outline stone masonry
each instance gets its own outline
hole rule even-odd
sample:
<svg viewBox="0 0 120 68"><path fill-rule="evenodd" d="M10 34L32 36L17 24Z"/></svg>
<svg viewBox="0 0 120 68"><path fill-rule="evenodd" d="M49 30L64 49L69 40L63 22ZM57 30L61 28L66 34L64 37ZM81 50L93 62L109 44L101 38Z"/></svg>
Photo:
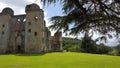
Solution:
<svg viewBox="0 0 120 68"><path fill-rule="evenodd" d="M40 9L40 7L38 5L34 4L30 4L26 6L25 9L26 14L20 15L14 15L14 11L10 8L8 8L10 7L4 8L0 14L0 53L37 53L48 52L61 51L63 50L62 45L62 33L60 32L56 32L54 36L51 36L51 32L49 30L46 26L46 24L44 20L44 13L42 9Z"/></svg>

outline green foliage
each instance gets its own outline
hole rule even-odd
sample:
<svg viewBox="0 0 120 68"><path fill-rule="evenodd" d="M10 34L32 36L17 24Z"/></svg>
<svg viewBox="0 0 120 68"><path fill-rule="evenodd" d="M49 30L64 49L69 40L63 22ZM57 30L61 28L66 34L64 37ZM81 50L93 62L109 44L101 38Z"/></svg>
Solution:
<svg viewBox="0 0 120 68"><path fill-rule="evenodd" d="M107 54L117 56L118 55L118 51L115 49L111 51Z"/></svg>
<svg viewBox="0 0 120 68"><path fill-rule="evenodd" d="M0 55L0 68L119 68L120 64L120 57L114 56L103 55L89 54L80 53L68 52L64 52L60 53L56 52L57 53L48 53L43 55L39 54L28 54L30 55L24 54L18 54Z"/></svg>
<svg viewBox="0 0 120 68"><path fill-rule="evenodd" d="M57 0L59 1L53 0L40 0L45 4L50 4L59 2L63 5L62 8L64 16L55 16L51 18L51 22L54 24L50 26L52 27L50 28L57 30L61 30L61 28L65 32L69 31L71 35L72 34L74 34L75 35L81 33L79 32L84 33L86 32L87 29L88 31L91 30L95 32L98 32L104 35L109 35L111 37L109 33L110 32L114 31L114 33L115 31L117 36L119 32L120 34L120 16L119 18L120 13L119 8L120 10L120 1L118 0ZM71 24L73 24L73 27L71 27Z"/></svg>
<svg viewBox="0 0 120 68"><path fill-rule="evenodd" d="M120 44L115 47L115 48L117 51L117 55L120 56Z"/></svg>
<svg viewBox="0 0 120 68"><path fill-rule="evenodd" d="M86 34L84 33L88 32L88 34L93 34L90 32L95 32L105 35L100 38L101 39L105 39L105 41L107 40L106 37L107 34L107 37L112 38L112 35L108 33L115 32L116 36L118 36L120 32L120 10L120 1L118 0L57 0L59 1L53 0L40 0L45 4L43 5L50 4L59 2L63 4L62 8L64 16L55 16L50 19L50 20L53 24L49 27L51 28L60 31L58 30L63 30L65 32L69 31L69 33L73 35L76 35L80 33ZM66 45L66 43L63 44L65 44L64 47L67 51L78 51L77 49L84 51L82 52L93 53L98 53L102 54L105 53L105 54L112 50L112 48L102 45L96 46L96 42L94 42L89 36L88 38L84 38L82 41L81 46L76 45L71 43ZM118 49L120 48L118 47L117 46L118 53L120 53ZM70 26L72 25L73 27Z"/></svg>
<svg viewBox="0 0 120 68"><path fill-rule="evenodd" d="M71 38L63 37L63 46L64 50L74 52L79 52L80 50L81 40L75 38Z"/></svg>
<svg viewBox="0 0 120 68"><path fill-rule="evenodd" d="M80 46L78 45L73 45L69 47L68 50L68 51L73 52L80 52Z"/></svg>
<svg viewBox="0 0 120 68"><path fill-rule="evenodd" d="M89 37L87 33L86 33L82 40L82 42L81 46L82 52L91 53L96 53L97 49L96 42L95 41L90 38L92 37Z"/></svg>
<svg viewBox="0 0 120 68"><path fill-rule="evenodd" d="M106 46L103 44L98 44L100 45L96 44L96 42L89 37L85 37L81 40L73 38L69 38L63 37L63 47L65 51L74 52L81 52L90 53L103 54L110 54L110 52L112 56L112 53L116 53L114 52L112 47Z"/></svg>
<svg viewBox="0 0 120 68"><path fill-rule="evenodd" d="M107 54L111 52L111 54L114 53L116 52L114 52L112 47L106 46L103 44L101 44L97 46L97 53L100 54Z"/></svg>

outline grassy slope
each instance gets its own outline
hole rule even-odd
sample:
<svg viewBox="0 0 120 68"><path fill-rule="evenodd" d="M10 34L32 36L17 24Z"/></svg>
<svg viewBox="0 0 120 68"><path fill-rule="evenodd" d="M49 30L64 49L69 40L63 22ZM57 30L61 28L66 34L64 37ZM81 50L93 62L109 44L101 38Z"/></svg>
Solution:
<svg viewBox="0 0 120 68"><path fill-rule="evenodd" d="M42 55L34 54L27 55L23 54L19 54L7 55L0 55L0 68L120 68L120 57L114 56L98 55L92 54L76 53L64 52L66 53L50 53Z"/></svg>

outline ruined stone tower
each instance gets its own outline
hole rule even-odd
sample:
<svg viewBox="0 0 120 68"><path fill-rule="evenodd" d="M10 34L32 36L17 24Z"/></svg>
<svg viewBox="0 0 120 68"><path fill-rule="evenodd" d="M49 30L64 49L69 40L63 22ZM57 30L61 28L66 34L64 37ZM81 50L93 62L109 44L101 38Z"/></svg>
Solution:
<svg viewBox="0 0 120 68"><path fill-rule="evenodd" d="M51 37L51 34L48 28L46 27L44 19L44 13L42 9L40 9L40 7L38 5L34 4L30 4L25 7L25 10L26 14L20 15L14 15L14 11L10 8L4 8L3 10L0 14L0 53L20 53L18 52L23 53L38 53L54 51L62 51L62 43L61 39L62 35L61 32L57 32L54 37ZM56 40L58 41L55 41Z"/></svg>
<svg viewBox="0 0 120 68"><path fill-rule="evenodd" d="M25 30L25 46L26 44L25 48L26 52L36 52L41 53L39 52L44 51L44 47L45 45L44 42L45 44L44 37L45 34L44 33L45 28L44 23L44 17L43 10L39 8L39 6L35 4L31 4L33 5L27 5L25 9L26 13L26 17Z"/></svg>

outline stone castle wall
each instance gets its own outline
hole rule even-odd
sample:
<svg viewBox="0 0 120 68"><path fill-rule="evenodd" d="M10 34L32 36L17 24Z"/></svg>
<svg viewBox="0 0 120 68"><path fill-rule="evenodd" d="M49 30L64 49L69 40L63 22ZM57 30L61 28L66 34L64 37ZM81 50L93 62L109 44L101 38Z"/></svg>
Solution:
<svg viewBox="0 0 120 68"><path fill-rule="evenodd" d="M46 52L57 51L61 51L63 50L62 45L62 33L60 32L56 32L54 36L55 37L51 37L51 33L47 27L46 27L44 19L44 13L42 9L40 9L38 5L34 4L30 4L25 7L25 10L26 14L20 15L14 15L14 11L10 8L4 8L2 12L0 14L0 53L19 53L17 52L24 53L39 53Z"/></svg>

